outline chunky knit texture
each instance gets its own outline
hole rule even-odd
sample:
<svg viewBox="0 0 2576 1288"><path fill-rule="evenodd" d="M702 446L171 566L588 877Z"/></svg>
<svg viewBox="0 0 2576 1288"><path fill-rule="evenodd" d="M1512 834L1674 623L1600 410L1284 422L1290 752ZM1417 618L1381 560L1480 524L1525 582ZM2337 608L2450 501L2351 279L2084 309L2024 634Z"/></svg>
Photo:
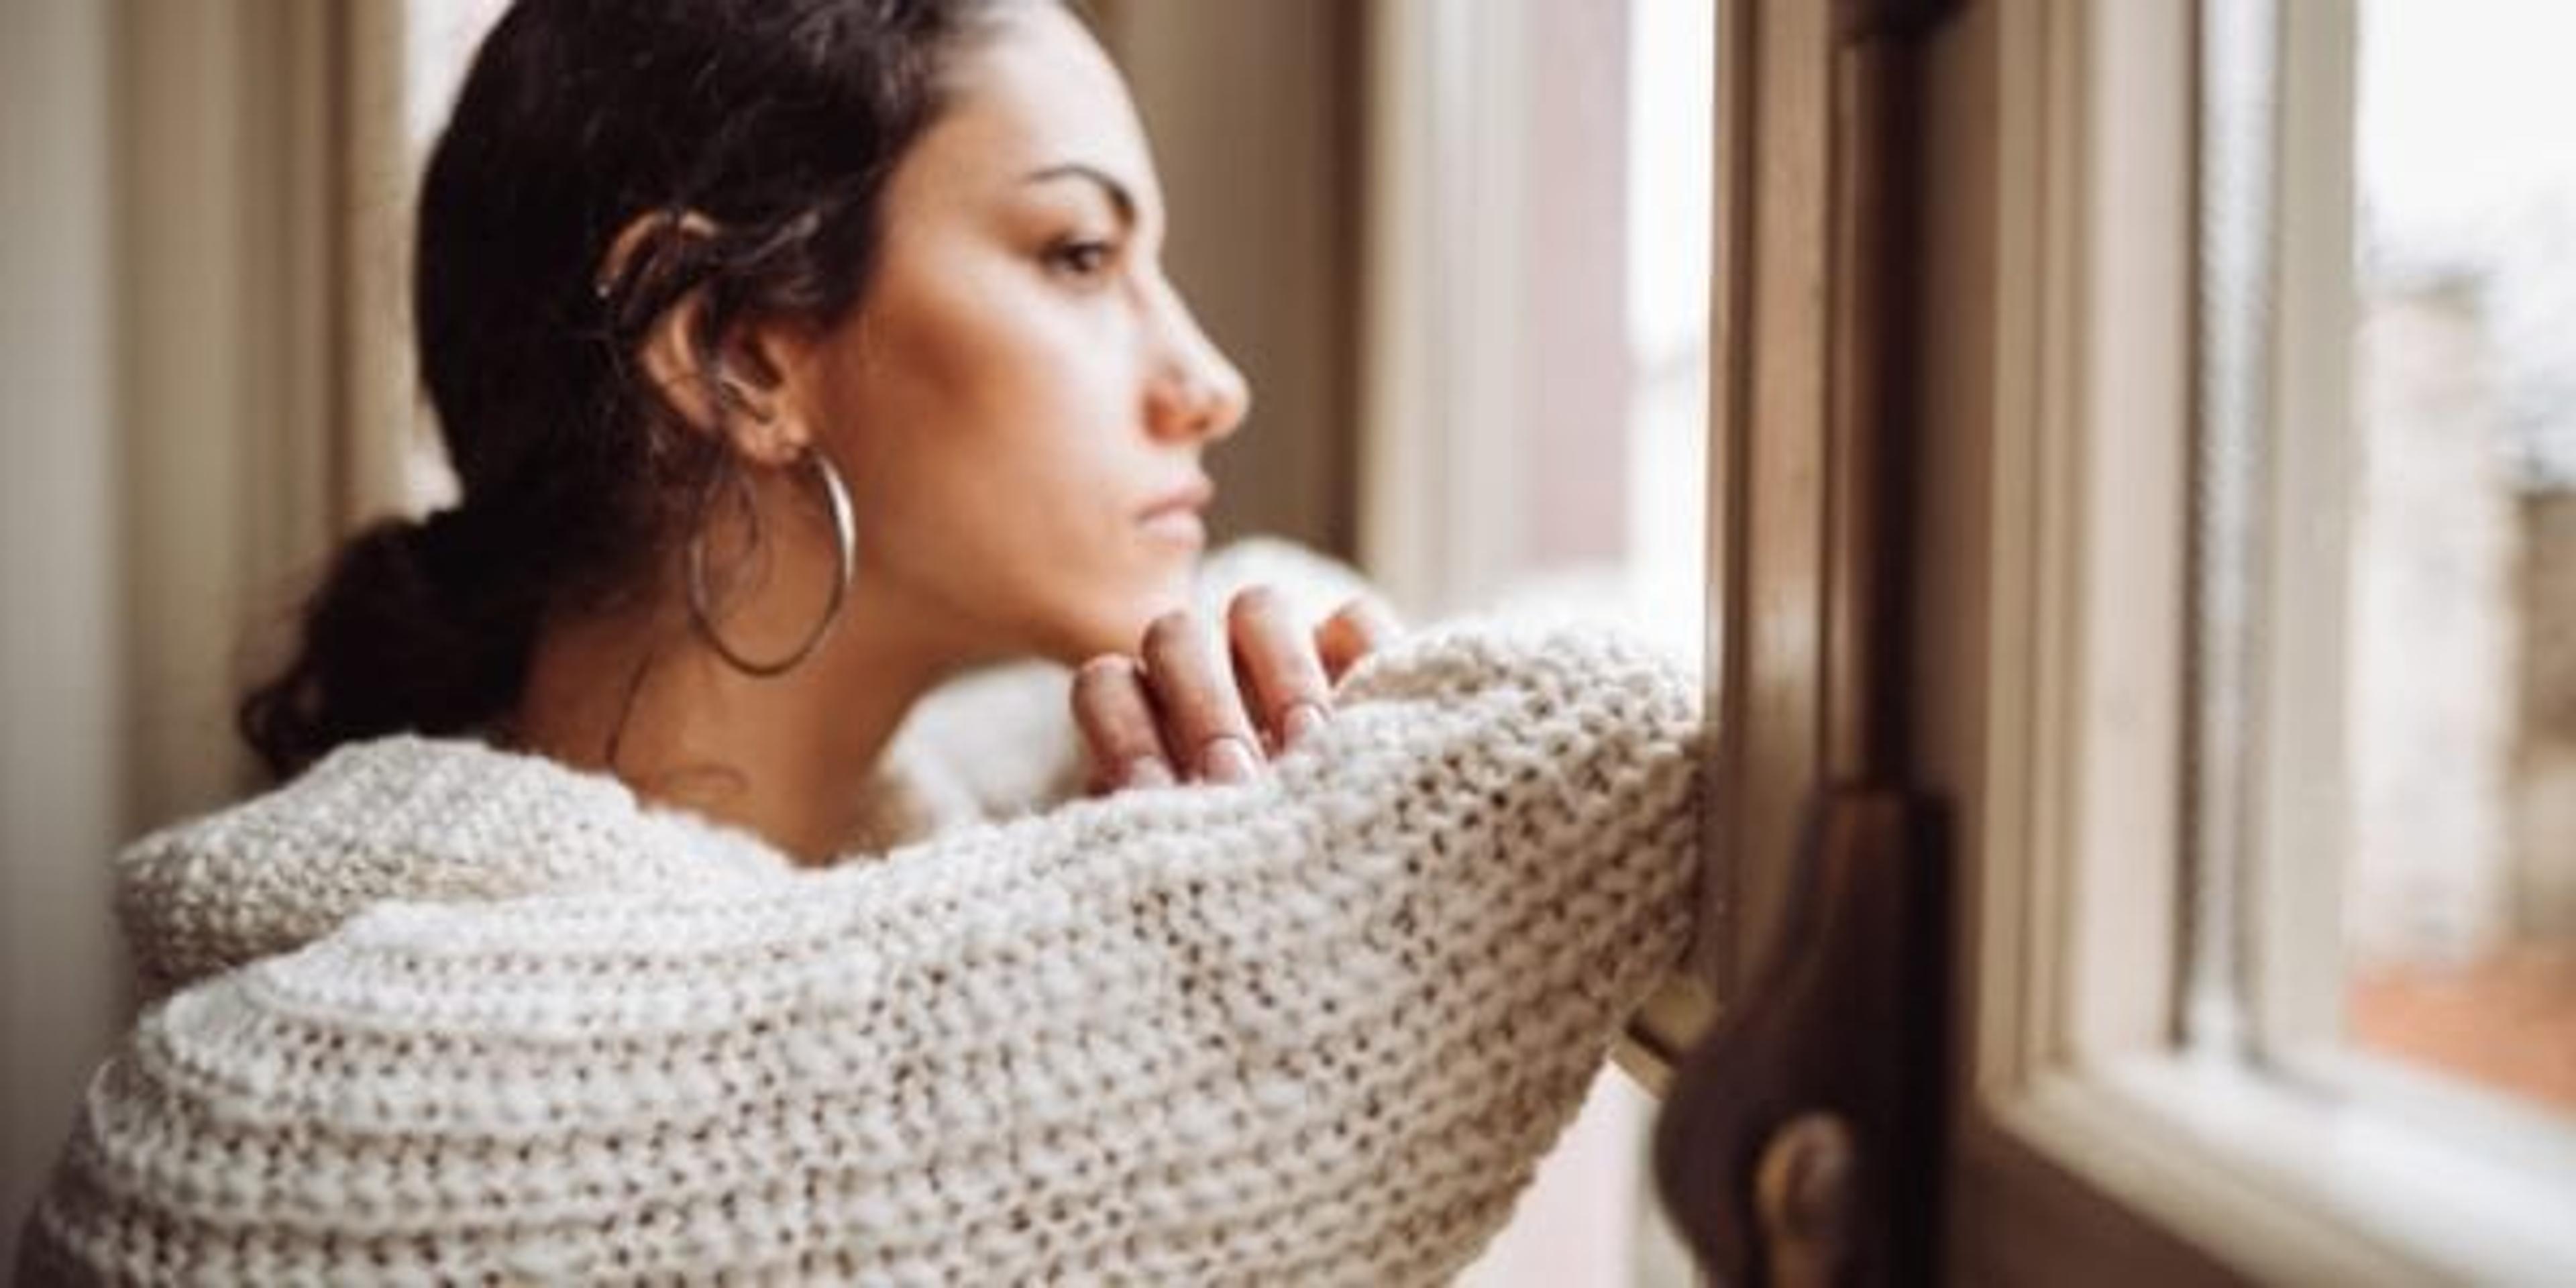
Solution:
<svg viewBox="0 0 2576 1288"><path fill-rule="evenodd" d="M126 1281L853 1279L872 1281L1429 1282L1445 1279L1489 1238L1580 1101L1618 1027L1685 947L1695 863L1696 690L1662 657L1601 633L1486 626L1423 633L1365 661L1343 684L1337 720L1258 783L1139 792L961 830L822 873L797 871L753 838L638 804L615 782L468 743L395 738L344 749L280 792L147 841L133 860L169 887L128 900L144 959L174 986L98 1076L23 1247L32 1277ZM352 874L332 888L261 880L261 869Z"/></svg>

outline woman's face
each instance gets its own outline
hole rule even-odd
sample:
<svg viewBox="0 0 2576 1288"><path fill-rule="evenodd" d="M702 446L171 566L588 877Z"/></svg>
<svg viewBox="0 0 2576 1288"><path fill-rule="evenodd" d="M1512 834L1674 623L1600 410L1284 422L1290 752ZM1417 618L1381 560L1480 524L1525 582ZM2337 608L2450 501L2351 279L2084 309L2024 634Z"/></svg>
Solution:
<svg viewBox="0 0 2576 1288"><path fill-rule="evenodd" d="M858 516L859 592L933 633L939 648L976 655L1034 652L1068 661L1134 647L1152 617L1182 604L1205 537L1198 517L1209 496L1202 451L1238 426L1249 404L1244 379L1198 327L1158 264L1165 212L1147 145L1120 76L1081 24L1054 4L1021 4L954 60L950 107L903 158L885 188L878 273L851 319L822 337L816 352L814 423L849 481Z"/></svg>

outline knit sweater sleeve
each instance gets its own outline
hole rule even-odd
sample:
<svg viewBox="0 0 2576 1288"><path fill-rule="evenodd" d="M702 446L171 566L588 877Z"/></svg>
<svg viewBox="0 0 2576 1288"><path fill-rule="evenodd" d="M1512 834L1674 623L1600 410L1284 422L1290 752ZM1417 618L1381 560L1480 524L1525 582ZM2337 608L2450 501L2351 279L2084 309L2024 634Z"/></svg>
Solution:
<svg viewBox="0 0 2576 1288"><path fill-rule="evenodd" d="M311 946L180 991L152 1010L91 1086L72 1141L24 1241L35 1276L109 1280L578 1279L756 1274L904 1282L1054 1280L1428 1282L1446 1278L1488 1238L1580 1100L1618 1027L1685 947L1695 864L1696 692L1666 660L1598 634L1456 629L1414 637L1369 660L1347 681L1337 721L1260 783L1134 793L939 837L870 866L698 893L554 895L481 906L382 905Z"/></svg>
<svg viewBox="0 0 2576 1288"><path fill-rule="evenodd" d="M497 786L488 766L498 755L456 755L427 740L401 735L330 756L286 789L143 838L118 858L117 910L145 998L314 942L370 907L390 900L481 903L539 894L668 886L696 890L757 882L784 872L784 859L751 838L683 812L644 810L627 787L606 776L574 772L535 757L513 757L517 771ZM511 838L506 853L494 845L497 836Z"/></svg>

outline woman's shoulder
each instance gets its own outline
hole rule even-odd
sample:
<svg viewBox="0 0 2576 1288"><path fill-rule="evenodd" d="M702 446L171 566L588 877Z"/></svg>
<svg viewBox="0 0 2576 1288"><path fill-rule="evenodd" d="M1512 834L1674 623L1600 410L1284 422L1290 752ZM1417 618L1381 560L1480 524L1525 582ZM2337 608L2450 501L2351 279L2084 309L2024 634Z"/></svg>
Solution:
<svg viewBox="0 0 2576 1288"><path fill-rule="evenodd" d="M463 902L578 889L645 888L673 881L751 880L783 874L786 861L754 839L700 820L646 808L617 780L468 739L395 735L344 745L286 784L231 806L161 829L130 846L117 861L117 909L146 988L156 993L319 939L368 906L391 901Z"/></svg>

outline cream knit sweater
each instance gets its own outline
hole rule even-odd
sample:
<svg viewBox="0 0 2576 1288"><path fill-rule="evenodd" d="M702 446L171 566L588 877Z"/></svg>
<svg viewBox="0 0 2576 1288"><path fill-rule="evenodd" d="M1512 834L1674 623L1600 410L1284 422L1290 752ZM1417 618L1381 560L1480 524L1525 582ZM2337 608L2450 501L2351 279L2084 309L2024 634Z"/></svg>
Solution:
<svg viewBox="0 0 2576 1288"><path fill-rule="evenodd" d="M1365 661L1344 682L1336 721L1257 784L1137 792L939 836L822 873L798 871L753 838L640 804L617 782L461 741L394 738L345 748L281 791L147 840L127 859L127 918L146 972L168 989L92 1084L52 1186L29 1221L21 1271L36 1281L859 1280L873 1282L1434 1282L1453 1274L1501 1224L1539 1157L1573 1114L1615 1031L1685 947L1695 863L1696 687L1662 657L1598 632L1485 627L1421 633Z"/></svg>

